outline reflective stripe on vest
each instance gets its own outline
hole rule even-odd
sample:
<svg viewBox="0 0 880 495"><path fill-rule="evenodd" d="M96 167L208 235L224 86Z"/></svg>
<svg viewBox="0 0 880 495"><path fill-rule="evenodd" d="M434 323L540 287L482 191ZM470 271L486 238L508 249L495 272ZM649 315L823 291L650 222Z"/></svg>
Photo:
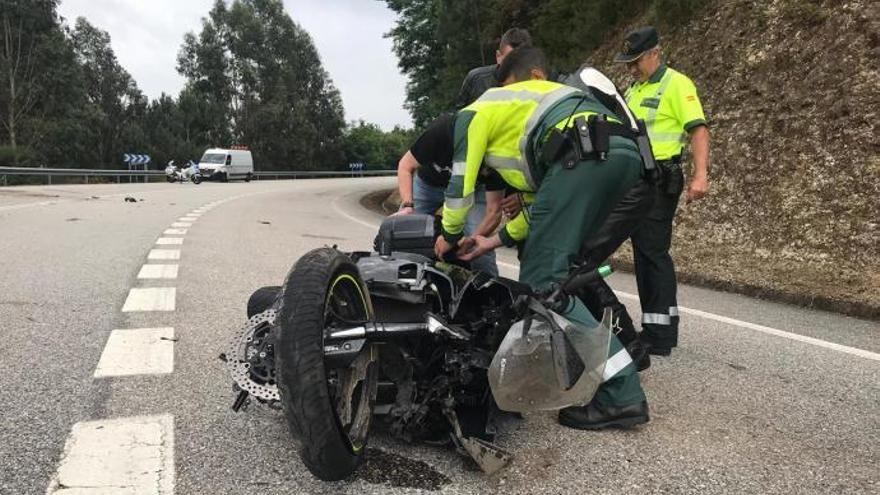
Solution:
<svg viewBox="0 0 880 495"><path fill-rule="evenodd" d="M527 182L533 191L537 191L537 186L531 173L531 169L528 163L528 155L527 151L530 137L532 133L539 124L543 115L555 105L571 95L580 92L576 89L568 86L564 86L546 94L539 100L539 104L527 121L524 132L520 140L519 147L520 154L522 158L522 171Z"/></svg>
<svg viewBox="0 0 880 495"><path fill-rule="evenodd" d="M667 70L663 76L654 97L659 102L656 106L649 109L645 119L649 137L652 143L673 142L687 143L687 134L682 132L657 132L654 127L656 122L656 118L660 105L662 105L662 97L672 80L672 71Z"/></svg>

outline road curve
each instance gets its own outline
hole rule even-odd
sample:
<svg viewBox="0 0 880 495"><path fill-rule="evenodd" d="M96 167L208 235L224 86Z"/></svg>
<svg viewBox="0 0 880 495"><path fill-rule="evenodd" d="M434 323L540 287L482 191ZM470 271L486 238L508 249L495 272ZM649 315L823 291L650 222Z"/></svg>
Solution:
<svg viewBox="0 0 880 495"><path fill-rule="evenodd" d="M530 414L520 429L499 441L517 456L512 469L487 478L450 450L402 443L379 432L372 437L368 465L352 480L332 485L315 480L300 463L279 412L256 407L240 414L231 413L232 387L217 354L224 351L231 329L243 323L246 298L257 286L279 284L295 259L314 247L337 244L343 249L363 249L371 245L380 217L361 208L357 200L368 191L393 185L393 177L214 184L141 184L0 188L0 334L4 339L0 384L3 394L0 437L0 494L77 493L277 494L300 493L352 494L459 493L877 493L880 489L880 329L877 323L686 286L681 287L681 345L669 359L658 358L642 378L651 403L651 423L634 431L577 432L557 425L553 413ZM639 314L632 277L617 273L611 280L637 318ZM504 251L501 272L515 277L516 257ZM149 343L149 351L125 353L125 346Z"/></svg>

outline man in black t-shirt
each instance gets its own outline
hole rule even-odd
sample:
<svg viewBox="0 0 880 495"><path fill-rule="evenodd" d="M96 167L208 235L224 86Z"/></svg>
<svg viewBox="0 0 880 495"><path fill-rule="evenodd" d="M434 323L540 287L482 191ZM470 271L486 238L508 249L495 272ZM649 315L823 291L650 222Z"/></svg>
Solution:
<svg viewBox="0 0 880 495"><path fill-rule="evenodd" d="M433 121L419 137L398 163L398 182L402 204L397 215L414 213L433 214L444 204L446 188L452 172L454 114L444 114ZM475 203L467 218L465 233L469 235L477 234L487 236L493 234L501 219L501 202L506 184L496 171L483 167L475 195ZM472 260L472 268L494 275L498 275L494 252Z"/></svg>
<svg viewBox="0 0 880 495"><path fill-rule="evenodd" d="M519 47L532 45L532 40L528 30L520 28L511 28L502 35L496 53L496 64L478 67L468 72L462 84L455 106L460 109L472 103L488 89L499 85L497 74L498 67L509 52Z"/></svg>

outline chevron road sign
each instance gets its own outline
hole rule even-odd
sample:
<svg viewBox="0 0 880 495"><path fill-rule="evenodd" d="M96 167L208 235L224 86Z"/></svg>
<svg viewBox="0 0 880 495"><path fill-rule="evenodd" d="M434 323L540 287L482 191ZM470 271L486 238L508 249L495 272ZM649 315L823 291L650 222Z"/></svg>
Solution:
<svg viewBox="0 0 880 495"><path fill-rule="evenodd" d="M123 155L123 161L130 165L141 165L150 163L151 159L149 155L133 154L129 154L127 153Z"/></svg>

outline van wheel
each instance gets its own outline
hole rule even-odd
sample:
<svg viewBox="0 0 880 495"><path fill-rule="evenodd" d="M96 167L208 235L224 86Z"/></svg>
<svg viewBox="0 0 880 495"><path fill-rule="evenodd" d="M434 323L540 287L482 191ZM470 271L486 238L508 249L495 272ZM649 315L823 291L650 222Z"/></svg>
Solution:
<svg viewBox="0 0 880 495"><path fill-rule="evenodd" d="M228 173L223 173L220 178L221 182L225 182L224 183L229 181L229 178Z"/></svg>
<svg viewBox="0 0 880 495"><path fill-rule="evenodd" d="M245 177L245 182L250 182L252 179L252 173L248 172Z"/></svg>

